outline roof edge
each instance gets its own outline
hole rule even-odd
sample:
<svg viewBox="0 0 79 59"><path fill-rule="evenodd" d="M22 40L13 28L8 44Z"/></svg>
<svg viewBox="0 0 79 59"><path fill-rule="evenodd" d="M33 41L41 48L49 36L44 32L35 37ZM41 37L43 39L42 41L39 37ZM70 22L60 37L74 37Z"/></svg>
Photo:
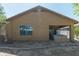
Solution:
<svg viewBox="0 0 79 59"><path fill-rule="evenodd" d="M55 11L53 11L49 9L39 5L37 6L36 6L27 10L17 14L7 19L7 21L11 21L11 19L13 19L17 17L17 16L24 15L24 14L29 12L33 10L34 9L38 8L42 8L47 10L51 12L61 16L69 19L75 22L73 23L75 24L79 23L79 21L76 20L67 16L66 16Z"/></svg>

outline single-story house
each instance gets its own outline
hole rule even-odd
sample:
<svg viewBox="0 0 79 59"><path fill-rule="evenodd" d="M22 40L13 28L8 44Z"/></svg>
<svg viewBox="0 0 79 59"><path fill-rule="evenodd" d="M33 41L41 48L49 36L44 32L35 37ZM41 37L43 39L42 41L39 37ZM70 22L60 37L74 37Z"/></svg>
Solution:
<svg viewBox="0 0 79 59"><path fill-rule="evenodd" d="M37 6L31 9L21 13L12 17L7 19L8 23L6 25L6 35L8 40L16 40L14 41L19 40L34 41L42 41L40 40L45 41L50 40L54 40L53 36L56 35L56 31L61 28L64 27L69 26L70 35L70 39L68 40L73 41L74 39L74 24L79 23L77 21L73 19L66 16L60 14L54 11L50 10L47 8L41 6ZM52 36L51 34L52 32Z"/></svg>

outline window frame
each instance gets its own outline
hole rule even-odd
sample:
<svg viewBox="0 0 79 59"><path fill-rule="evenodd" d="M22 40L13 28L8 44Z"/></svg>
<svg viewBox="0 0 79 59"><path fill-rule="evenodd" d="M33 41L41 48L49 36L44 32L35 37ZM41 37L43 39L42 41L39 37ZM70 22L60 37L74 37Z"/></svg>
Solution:
<svg viewBox="0 0 79 59"><path fill-rule="evenodd" d="M32 25L30 24L20 24L19 26L19 32L20 36L32 36L33 29ZM32 28L30 31L29 29L31 28L27 29L25 30L27 31L23 30L27 33L23 34L25 33L21 33L21 28L20 28L22 25L26 26L27 28L27 26ZM31 34L28 34L28 32L31 32Z"/></svg>

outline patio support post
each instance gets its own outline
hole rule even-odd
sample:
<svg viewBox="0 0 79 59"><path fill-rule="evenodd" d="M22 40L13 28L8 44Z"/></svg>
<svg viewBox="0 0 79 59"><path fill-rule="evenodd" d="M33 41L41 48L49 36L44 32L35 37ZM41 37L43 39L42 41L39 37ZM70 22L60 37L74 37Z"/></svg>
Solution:
<svg viewBox="0 0 79 59"><path fill-rule="evenodd" d="M70 42L74 42L74 26L72 24L70 27Z"/></svg>

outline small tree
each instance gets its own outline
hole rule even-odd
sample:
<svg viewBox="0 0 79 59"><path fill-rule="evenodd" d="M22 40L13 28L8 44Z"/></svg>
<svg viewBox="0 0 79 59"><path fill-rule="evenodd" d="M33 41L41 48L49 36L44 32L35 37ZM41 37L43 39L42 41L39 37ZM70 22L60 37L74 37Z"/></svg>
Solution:
<svg viewBox="0 0 79 59"><path fill-rule="evenodd" d="M4 9L0 3L0 31L1 33L1 28L6 22L6 18L5 14Z"/></svg>
<svg viewBox="0 0 79 59"><path fill-rule="evenodd" d="M74 15L75 15L79 16L79 3L74 3L73 6L74 11ZM78 39L79 33L79 26L75 26L75 34Z"/></svg>

